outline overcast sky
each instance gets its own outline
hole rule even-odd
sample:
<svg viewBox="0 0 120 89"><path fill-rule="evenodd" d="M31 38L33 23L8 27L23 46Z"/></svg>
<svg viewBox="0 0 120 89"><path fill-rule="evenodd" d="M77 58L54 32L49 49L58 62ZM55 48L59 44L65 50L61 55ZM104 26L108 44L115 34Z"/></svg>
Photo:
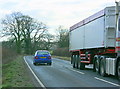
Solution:
<svg viewBox="0 0 120 89"><path fill-rule="evenodd" d="M49 31L53 33L56 28L61 25L69 29L69 27L91 15L103 9L107 6L111 6L115 5L115 0L0 0L0 20L7 14L9 14L13 12L20 12L26 15L28 15L36 19L37 20L42 22L48 25L49 29Z"/></svg>

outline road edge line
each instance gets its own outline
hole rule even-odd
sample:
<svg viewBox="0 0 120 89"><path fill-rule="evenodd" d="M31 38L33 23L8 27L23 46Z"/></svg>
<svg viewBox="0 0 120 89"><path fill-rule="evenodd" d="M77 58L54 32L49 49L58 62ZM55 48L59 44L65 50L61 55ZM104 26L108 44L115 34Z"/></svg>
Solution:
<svg viewBox="0 0 120 89"><path fill-rule="evenodd" d="M37 81L40 85L42 87L45 89L46 89L46 88L42 82L41 82L37 76L33 71L31 67L29 65L25 59L25 55L24 57L24 60L30 70L34 76Z"/></svg>
<svg viewBox="0 0 120 89"><path fill-rule="evenodd" d="M108 83L113 85L116 86L120 87L120 85L115 83L110 82L106 80L96 77L94 77L95 79Z"/></svg>

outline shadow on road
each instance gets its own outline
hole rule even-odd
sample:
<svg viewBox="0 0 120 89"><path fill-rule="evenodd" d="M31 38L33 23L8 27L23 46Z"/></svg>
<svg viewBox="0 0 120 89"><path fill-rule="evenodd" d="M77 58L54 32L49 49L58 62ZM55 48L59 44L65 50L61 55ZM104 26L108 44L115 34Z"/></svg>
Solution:
<svg viewBox="0 0 120 89"><path fill-rule="evenodd" d="M50 66L52 65L45 64L41 64L39 63L34 66Z"/></svg>

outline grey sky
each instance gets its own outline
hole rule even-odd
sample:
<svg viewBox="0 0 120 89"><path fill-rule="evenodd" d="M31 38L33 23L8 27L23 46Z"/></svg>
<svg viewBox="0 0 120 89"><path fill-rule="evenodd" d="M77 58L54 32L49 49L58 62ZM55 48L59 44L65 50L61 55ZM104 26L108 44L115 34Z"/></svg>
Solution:
<svg viewBox="0 0 120 89"><path fill-rule="evenodd" d="M69 27L89 16L97 12L102 9L103 9L107 6L111 6L115 5L115 0L0 0L0 20L7 14L9 14L13 12L17 12L19 11L36 19L37 20L47 24L51 33L54 33L54 31L59 25L63 25L64 27L69 29Z"/></svg>

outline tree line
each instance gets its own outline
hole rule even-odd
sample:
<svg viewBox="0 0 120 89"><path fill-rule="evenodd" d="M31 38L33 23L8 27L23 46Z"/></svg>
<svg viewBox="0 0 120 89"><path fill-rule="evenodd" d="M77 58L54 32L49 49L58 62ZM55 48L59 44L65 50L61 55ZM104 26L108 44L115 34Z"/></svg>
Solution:
<svg viewBox="0 0 120 89"><path fill-rule="evenodd" d="M27 15L25 15L20 12L14 12L14 13L7 15L6 16L2 21L1 24L2 22L3 29L1 31L1 37L8 36L10 37L9 41L4 41L3 44L4 46L8 46L10 48L15 49L18 54L24 53L27 54L32 54L37 50L54 50L58 48L68 48L69 44L69 34L68 29L66 29L61 26L58 27L56 31L57 31L56 35L53 35L48 32L48 28L47 25L42 22L40 22L31 17Z"/></svg>

